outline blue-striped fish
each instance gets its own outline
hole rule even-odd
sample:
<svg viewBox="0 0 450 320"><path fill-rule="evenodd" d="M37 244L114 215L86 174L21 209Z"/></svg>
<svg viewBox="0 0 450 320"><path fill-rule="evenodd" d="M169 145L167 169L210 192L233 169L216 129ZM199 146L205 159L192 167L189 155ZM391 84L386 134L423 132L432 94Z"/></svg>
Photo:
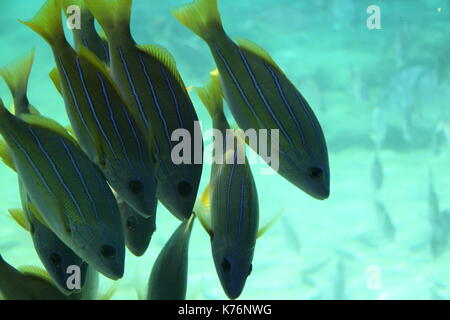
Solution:
<svg viewBox="0 0 450 320"><path fill-rule="evenodd" d="M76 17L75 15L78 11L74 11L72 6L77 6L80 11L80 26L79 30L76 25L72 30L75 48L78 49L83 46L92 52L102 61L109 64L109 50L107 41L100 36L95 27L95 21L93 16L84 3L84 0L62 0L62 8L69 20L72 20L72 17Z"/></svg>
<svg viewBox="0 0 450 320"><path fill-rule="evenodd" d="M157 184L154 173L154 163L149 139L137 125L133 117L101 61L85 48L81 47L77 54L66 41L61 21L60 5L58 0L48 0L34 17L29 21L24 23L41 36L49 43L53 50L58 72L52 72L53 78L61 88L69 118L80 145L93 161L99 165L113 189L129 204L137 211L145 217L152 217L156 211L156 188Z"/></svg>
<svg viewBox="0 0 450 320"><path fill-rule="evenodd" d="M153 265L151 273L149 278L147 290L147 300L185 300L187 288L188 262L188 258L189 242L195 215L191 215L190 219L183 222L172 235L159 254Z"/></svg>
<svg viewBox="0 0 450 320"><path fill-rule="evenodd" d="M279 129L279 174L310 195L319 199L326 199L329 195L329 168L327 148L324 136L320 125L308 103L266 51L248 40L238 39L237 44L229 38L222 27L221 19L218 9L217 0L196 0L192 3L172 10L172 14L184 25L206 41L210 48L220 73L225 98L238 125L245 130L252 129L256 130L263 129L268 130L269 142L271 138L270 129Z"/></svg>
<svg viewBox="0 0 450 320"><path fill-rule="evenodd" d="M69 298L59 291L47 274L43 270L33 267L28 267L18 270L6 262L0 254L0 293L4 300L65 300Z"/></svg>
<svg viewBox="0 0 450 320"><path fill-rule="evenodd" d="M131 253L136 256L142 256L146 251L150 243L153 234L156 230L156 214L149 218L144 218L117 195L116 197L119 207L125 239L126 246Z"/></svg>
<svg viewBox="0 0 450 320"><path fill-rule="evenodd" d="M81 274L80 281L80 287L84 286L88 265L68 247L46 226L37 219L31 212L30 206L34 206L30 202L29 196L19 176L19 186L22 209L10 209L9 211L16 221L31 234L35 249L42 263L50 276L55 282L60 291L68 295L79 290L73 289L69 289L67 285L67 279L71 275L67 273L67 268L74 265L79 266ZM34 54L34 50L31 50L27 55L0 69L0 74L4 79L13 95L15 115L33 112L38 113L30 104L27 97L27 92L28 80L33 62ZM0 158L15 171L6 143L0 140Z"/></svg>
<svg viewBox="0 0 450 320"><path fill-rule="evenodd" d="M37 217L41 214L42 221L69 247L80 257L90 265L108 277L115 279L122 277L124 270L125 247L118 207L112 192L100 170L92 163L66 131L55 123L40 116L24 114L16 117L7 111L0 99L0 132L7 144L12 157L13 164L35 208L32 212Z"/></svg>
<svg viewBox="0 0 450 320"><path fill-rule="evenodd" d="M214 162L212 167L209 191L209 196L211 215L211 225L210 229L212 252L216 269L225 292L233 300L241 294L248 276L252 270L252 263L255 245L258 231L259 217L258 196L254 180L248 163L245 157L245 142L238 142L233 146L227 145L225 150L215 149L215 158L218 152L222 153L222 164ZM218 74L211 74L211 80L205 88L195 88L198 94L213 119L213 128L221 131L226 141L226 130L230 128L224 115L222 96ZM245 159L244 163L237 163L240 157Z"/></svg>
<svg viewBox="0 0 450 320"><path fill-rule="evenodd" d="M138 46L132 37L130 30L131 6L132 0L85 0L86 4L105 32L110 46L110 63L112 76L118 85L127 102L131 103L130 108L142 129L152 132L157 162L156 173L158 184L157 195L162 204L173 214L180 219L188 218L191 214L197 193L203 165L194 163L201 163L203 152L203 143L201 137L200 127L196 124L197 116L173 57L163 48L153 45ZM184 137L180 139L187 143L188 148L184 151L183 155L190 163L174 163L172 152L177 143L171 139L176 129L185 129L189 134L190 141L184 141ZM196 136L194 130L198 130ZM199 137L198 141L193 138Z"/></svg>

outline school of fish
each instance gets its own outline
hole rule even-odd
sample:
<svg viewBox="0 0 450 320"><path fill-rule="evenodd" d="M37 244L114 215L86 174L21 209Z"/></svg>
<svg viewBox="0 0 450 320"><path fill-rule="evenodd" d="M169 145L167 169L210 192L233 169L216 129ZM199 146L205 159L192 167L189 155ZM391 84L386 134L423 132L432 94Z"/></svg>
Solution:
<svg viewBox="0 0 450 320"><path fill-rule="evenodd" d="M48 45L54 57L54 69L49 71L49 78L61 96L71 126L65 127L39 113L39 106L31 105L27 96L28 79L33 65L34 49L0 70L0 74L11 92L14 105L8 109L0 99L0 159L18 175L20 208L12 208L8 211L18 225L29 232L44 269L35 267L15 268L0 257L0 296L4 299L111 299L116 287L103 294L98 293L99 274L118 281L124 274L126 250L139 257L146 252L157 226L156 216L158 201L181 222L158 255L149 276L146 295L139 298L155 300L185 300L188 281L188 256L190 235L196 218L210 237L212 258L224 292L231 299L239 298L253 269L252 262L258 239L277 221L276 217L262 227L259 222L258 188L246 155L247 144L266 161L263 156L241 133L249 129L266 130L269 145L275 146L279 159L278 174L311 197L322 200L330 196L330 171L326 141L319 122L307 101L267 52L258 45L246 39L231 40L222 25L217 0L196 0L171 11L174 18L206 42L216 65L204 87L188 90L171 55L165 48L152 44L136 44L130 29L132 0L47 0L33 18L19 21L42 38ZM173 155L175 145L174 132L182 130L192 137L200 130L198 116L190 95L195 91L210 116L213 128L224 138L214 140L214 160L206 189L199 193L203 164L195 161L174 163ZM80 8L82 29L73 29L73 47L64 32L63 15L71 5ZM382 167L377 152L372 173L375 191L383 185ZM203 159L203 140L192 140L188 152ZM67 285L73 280L67 270L75 266L80 268L79 286ZM390 223L382 203L375 201L375 206L386 225ZM229 109L240 130L234 130L226 116L225 107ZM95 20L105 33L96 31Z"/></svg>

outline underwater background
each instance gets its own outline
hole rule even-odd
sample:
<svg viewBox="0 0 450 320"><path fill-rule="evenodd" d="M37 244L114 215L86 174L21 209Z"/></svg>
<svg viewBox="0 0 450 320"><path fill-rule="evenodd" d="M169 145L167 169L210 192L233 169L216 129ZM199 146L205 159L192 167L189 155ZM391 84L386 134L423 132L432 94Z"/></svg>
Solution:
<svg viewBox="0 0 450 320"><path fill-rule="evenodd" d="M264 225L282 210L282 216L266 234L257 240L253 268L240 299L450 299L450 253L448 249L450 230L450 216L445 208L450 207L450 37L450 1L440 0L370 0L218 0L225 30L232 37L238 36L250 39L265 48L307 99L319 119L326 138L330 157L331 191L329 199L323 201L315 200L278 175L260 175L259 164L253 167L260 205L260 225ZM0 4L0 67L35 47L36 55L28 87L29 100L43 114L65 125L69 124L63 102L48 76L55 63L49 46L16 19L30 19L44 2L35 0L2 0ZM158 44L167 48L176 59L178 68L187 86L202 86L215 66L209 50L203 41L170 16L169 8L190 2L186 0L149 1L134 0L131 29L136 41L141 44ZM0 162L0 253L12 266L41 265L29 235L10 218L7 209L21 207L16 174ZM179 222L159 203L157 217L157 230L145 255L138 259L127 252L125 272L113 299L137 299L136 291L144 292L153 262ZM189 252L188 299L225 299L211 256L210 238L199 222L195 221ZM369 30L366 23L370 4L381 8L381 29ZM431 219L429 192L431 182L436 190L443 219ZM195 93L190 93L204 130L211 127L210 118ZM0 82L0 96L8 106L13 101L4 82ZM199 195L209 181L210 167L205 164ZM101 275L100 291L105 292L113 282Z"/></svg>

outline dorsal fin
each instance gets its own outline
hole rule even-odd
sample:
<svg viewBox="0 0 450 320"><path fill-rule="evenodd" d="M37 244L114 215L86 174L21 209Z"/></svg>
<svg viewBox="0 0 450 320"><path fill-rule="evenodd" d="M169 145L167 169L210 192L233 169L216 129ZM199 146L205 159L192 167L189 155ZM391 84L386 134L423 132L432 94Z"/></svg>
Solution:
<svg viewBox="0 0 450 320"><path fill-rule="evenodd" d="M24 212L22 209L16 208L10 208L12 209L8 209L8 211L13 219L17 222L17 224L23 228L25 230L29 232L30 230L30 224L26 217Z"/></svg>
<svg viewBox="0 0 450 320"><path fill-rule="evenodd" d="M184 82L179 73L177 68L175 59L167 49L161 46L152 44L148 45L138 45L137 48L145 53L154 57L158 60L169 70L179 83L186 92L187 95L187 91L185 87Z"/></svg>
<svg viewBox="0 0 450 320"><path fill-rule="evenodd" d="M46 128L55 132L63 136L73 142L76 143L72 137L67 131L65 128L55 121L45 117L37 115L29 114L22 114L21 116L20 114L20 119L28 123L29 124L31 124Z"/></svg>
<svg viewBox="0 0 450 320"><path fill-rule="evenodd" d="M47 281L52 284L54 284L54 282L49 275L46 270L43 269L35 266L30 265L26 265L18 268L18 272L19 270L23 275L28 276L26 275L36 276L41 278Z"/></svg>
<svg viewBox="0 0 450 320"><path fill-rule="evenodd" d="M273 59L267 51L255 43L249 40L242 38L236 38L236 41L241 48L250 52L258 56L264 60L272 66L278 69L280 69L279 68Z"/></svg>
<svg viewBox="0 0 450 320"><path fill-rule="evenodd" d="M57 70L56 67L50 71L49 76L53 83L55 87L62 96L62 91L60 83L59 75Z"/></svg>
<svg viewBox="0 0 450 320"><path fill-rule="evenodd" d="M13 170L16 171L15 166L12 159L8 149L8 146L4 140L0 138L0 157L5 164Z"/></svg>

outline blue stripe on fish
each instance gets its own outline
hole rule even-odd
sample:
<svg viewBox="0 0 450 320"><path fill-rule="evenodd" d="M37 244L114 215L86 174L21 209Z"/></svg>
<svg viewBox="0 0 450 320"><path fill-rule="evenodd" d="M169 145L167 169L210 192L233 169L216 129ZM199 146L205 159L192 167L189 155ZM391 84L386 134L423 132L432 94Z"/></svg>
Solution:
<svg viewBox="0 0 450 320"><path fill-rule="evenodd" d="M30 133L34 137L36 144L37 142L38 147L44 155L56 175L58 180L62 186L69 196L76 207L79 214L80 218L82 218L83 222L86 223L86 221L82 211L77 202L76 199L73 194L65 183L55 164L44 148L40 140L32 128L27 128Z"/></svg>
<svg viewBox="0 0 450 320"><path fill-rule="evenodd" d="M97 77L99 81L101 86L102 92L104 98L109 112L109 116L111 121L113 125L114 130L117 136L122 148L122 151L129 165L131 166L131 164L125 144L121 135L118 128L111 105L105 86L104 82L101 75L97 72Z"/></svg>
<svg viewBox="0 0 450 320"><path fill-rule="evenodd" d="M184 126L180 112L179 108L180 108L178 100L176 96L172 85L170 79L167 74L164 67L162 66L161 65L161 70L163 74L166 81L167 86L168 86L172 96L175 106L180 128L184 128Z"/></svg>
<svg viewBox="0 0 450 320"><path fill-rule="evenodd" d="M297 130L301 136L302 143L305 147L305 141L303 132L300 124L295 114L293 113L292 108L287 100L283 90L282 88L278 77L269 65L265 62L264 63L264 64L266 68L270 73L277 87L277 89L292 119L294 120Z"/></svg>
<svg viewBox="0 0 450 320"><path fill-rule="evenodd" d="M251 68L241 49L238 49L239 53L247 71L248 72L257 91L266 108L269 112L273 120L274 120L278 127L286 138L289 141L290 145L294 145L293 142L276 116L265 97L261 89Z"/></svg>
<svg viewBox="0 0 450 320"><path fill-rule="evenodd" d="M149 127L148 120L143 110L143 108L140 99L138 95L130 73L128 67L128 66L123 55L122 49L118 46L118 50L122 65L123 65L128 81L134 97L138 106L139 112L146 128L148 129Z"/></svg>
<svg viewBox="0 0 450 320"><path fill-rule="evenodd" d="M237 150L234 150L233 161L232 167L231 169L229 178L228 183L227 193L226 212L226 225L227 225L226 229L227 235L229 232L229 226L230 222L229 215L230 198L231 186L237 161Z"/></svg>
<svg viewBox="0 0 450 320"><path fill-rule="evenodd" d="M61 59L59 56L57 56L60 64L60 66L63 72L65 80L69 89L71 93L72 99L76 108L77 112L78 115L86 131L91 139L91 141L95 141L94 140L85 120L84 119L78 104L78 102L69 78L67 72Z"/></svg>
<svg viewBox="0 0 450 320"><path fill-rule="evenodd" d="M86 86L84 79L83 73L79 62L79 58L77 56L76 61L76 66L78 71L79 77L80 78L85 96L88 102L89 107L96 123L104 139L108 145L113 155L113 157L117 159L114 149L105 132L98 118L96 113L89 93Z"/></svg>
<svg viewBox="0 0 450 320"><path fill-rule="evenodd" d="M98 222L100 221L94 199L93 200L92 196L89 191L84 178L80 170L79 169L77 164L70 150L65 142L62 138L60 138L60 142L63 146L65 150L65 151L68 156L73 167L74 167L81 182L83 189L88 197L93 209L94 209L96 220Z"/></svg>
<svg viewBox="0 0 450 320"><path fill-rule="evenodd" d="M18 148L24 155L27 159L33 169L47 190L52 196L56 198L55 194L52 191L40 171L36 166L26 150L23 147L15 138L13 135L8 134L8 135L16 145Z"/></svg>
<svg viewBox="0 0 450 320"><path fill-rule="evenodd" d="M164 129L168 144L169 144L169 148L172 149L172 143L166 121L163 114L153 85L151 79L149 75L146 67L142 58L142 56L139 52L139 60L145 76L146 80L147 83L151 91L152 97L159 114L160 119L164 127Z"/></svg>

